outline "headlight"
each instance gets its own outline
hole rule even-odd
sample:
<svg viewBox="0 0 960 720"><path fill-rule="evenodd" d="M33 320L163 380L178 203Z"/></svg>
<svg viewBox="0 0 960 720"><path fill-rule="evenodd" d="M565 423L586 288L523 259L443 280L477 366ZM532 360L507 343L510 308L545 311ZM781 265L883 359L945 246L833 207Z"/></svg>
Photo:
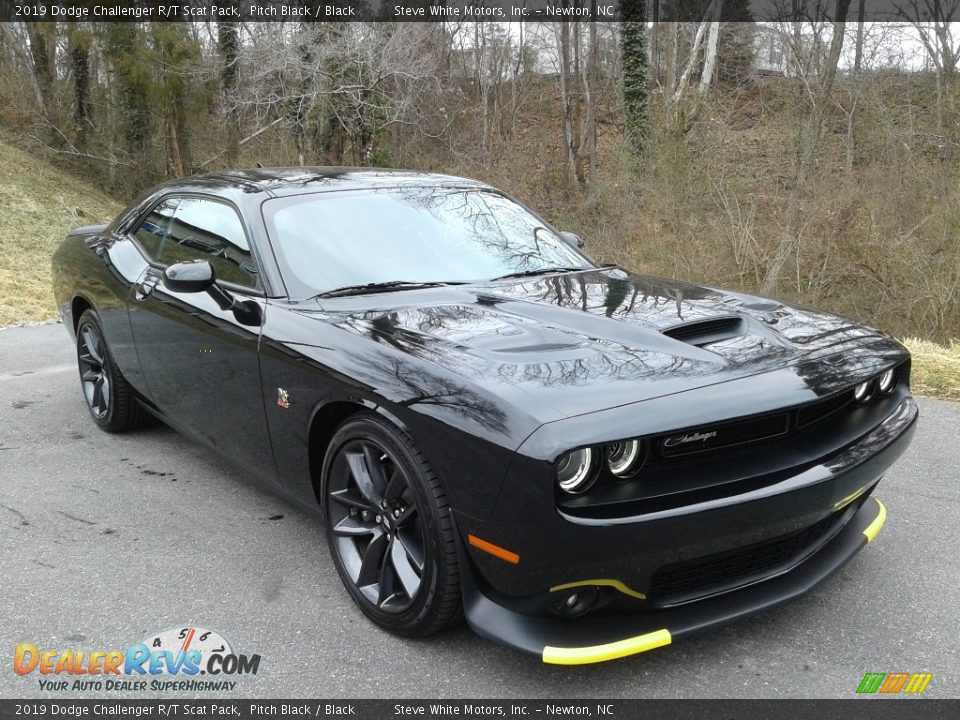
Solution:
<svg viewBox="0 0 960 720"><path fill-rule="evenodd" d="M594 478L593 467L593 452L590 447L570 452L560 459L557 466L557 479L559 487L566 492L572 494L580 494L589 488Z"/></svg>
<svg viewBox="0 0 960 720"><path fill-rule="evenodd" d="M880 376L878 382L878 388L881 393L886 394L890 394L893 390L896 384L896 374L894 369L889 369Z"/></svg>
<svg viewBox="0 0 960 720"><path fill-rule="evenodd" d="M641 442L635 439L615 443L607 446L606 450L608 467L611 473L618 478L625 479L635 474L639 467L641 456Z"/></svg>
<svg viewBox="0 0 960 720"><path fill-rule="evenodd" d="M867 381L859 384L855 387L854 393L854 397L857 402L864 402L869 398L871 390L871 381Z"/></svg>

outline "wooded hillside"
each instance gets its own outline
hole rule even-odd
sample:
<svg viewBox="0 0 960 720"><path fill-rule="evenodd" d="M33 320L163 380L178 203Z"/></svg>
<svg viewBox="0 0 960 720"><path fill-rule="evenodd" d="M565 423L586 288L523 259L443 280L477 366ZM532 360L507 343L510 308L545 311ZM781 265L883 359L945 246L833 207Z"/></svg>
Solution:
<svg viewBox="0 0 960 720"><path fill-rule="evenodd" d="M742 22L745 2L716 2L659 23L389 24L337 23L5 24L0 27L0 121L22 149L54 160L123 201L163 178L238 166L315 164L392 166L463 174L496 184L543 212L559 226L582 234L595 257L642 271L760 292L856 317L900 336L917 336L941 341L960 336L960 159L957 72L960 41L949 24L904 26L834 22L762 25ZM918 48L918 61L904 61L907 45Z"/></svg>

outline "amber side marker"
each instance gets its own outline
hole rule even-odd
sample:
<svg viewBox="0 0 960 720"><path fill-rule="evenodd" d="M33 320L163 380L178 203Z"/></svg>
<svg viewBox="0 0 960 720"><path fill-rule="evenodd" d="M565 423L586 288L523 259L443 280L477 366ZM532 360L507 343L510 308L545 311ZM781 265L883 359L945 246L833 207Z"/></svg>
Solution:
<svg viewBox="0 0 960 720"><path fill-rule="evenodd" d="M468 541L470 545L509 563L514 564L518 564L521 557L517 554L480 538L472 534L468 534Z"/></svg>

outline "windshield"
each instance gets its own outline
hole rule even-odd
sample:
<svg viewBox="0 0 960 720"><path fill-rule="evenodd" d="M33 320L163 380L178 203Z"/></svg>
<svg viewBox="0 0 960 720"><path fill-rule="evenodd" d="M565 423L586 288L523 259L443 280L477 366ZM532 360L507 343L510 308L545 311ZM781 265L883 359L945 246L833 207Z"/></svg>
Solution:
<svg viewBox="0 0 960 720"><path fill-rule="evenodd" d="M270 237L279 256L291 295L314 295L349 286L398 281L436 283L474 282L506 275L555 268L589 269L594 265L523 207L496 192L432 187L418 187L320 193L272 199L264 203L264 216Z"/></svg>

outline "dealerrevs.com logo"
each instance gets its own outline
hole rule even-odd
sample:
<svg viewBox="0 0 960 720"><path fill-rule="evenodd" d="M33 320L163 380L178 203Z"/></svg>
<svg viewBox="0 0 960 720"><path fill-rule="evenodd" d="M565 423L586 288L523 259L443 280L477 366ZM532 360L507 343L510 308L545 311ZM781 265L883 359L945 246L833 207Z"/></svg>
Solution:
<svg viewBox="0 0 960 720"><path fill-rule="evenodd" d="M256 675L259 670L261 655L236 654L229 642L217 632L199 627L187 626L170 629L149 635L141 642L133 644L124 649L62 650L41 648L33 643L23 643L16 646L14 654L14 673L23 676L37 676L40 689L48 691L214 691L233 691L237 684L235 677L243 675Z"/></svg>

